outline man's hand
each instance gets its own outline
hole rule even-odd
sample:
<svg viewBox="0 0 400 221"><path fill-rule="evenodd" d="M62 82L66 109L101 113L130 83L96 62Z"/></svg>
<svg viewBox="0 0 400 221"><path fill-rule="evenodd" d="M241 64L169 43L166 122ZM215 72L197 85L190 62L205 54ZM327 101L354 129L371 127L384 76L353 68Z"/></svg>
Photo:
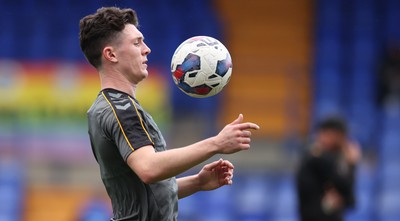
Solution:
<svg viewBox="0 0 400 221"><path fill-rule="evenodd" d="M345 158L348 163L354 165L358 163L360 161L361 157L361 149L359 144L355 142L347 142L343 149L343 153Z"/></svg>
<svg viewBox="0 0 400 221"><path fill-rule="evenodd" d="M343 201L342 197L335 188L331 187L327 189L324 196L322 200L322 205L323 210L326 214L330 214L335 212L341 210L343 206Z"/></svg>
<svg viewBox="0 0 400 221"><path fill-rule="evenodd" d="M226 160L220 159L204 166L200 172L197 175L199 183L199 188L204 191L213 190L225 185L231 185L233 176L234 167L232 163Z"/></svg>
<svg viewBox="0 0 400 221"><path fill-rule="evenodd" d="M205 165L199 173L195 175L183 177L177 179L178 189L178 195L179 199L189 196L199 191L205 191L212 190L216 189L225 185L231 185L233 176L234 166L229 161L220 159L209 164Z"/></svg>
<svg viewBox="0 0 400 221"><path fill-rule="evenodd" d="M260 127L256 124L248 122L242 123L243 119L243 115L241 113L238 118L231 123L225 126L218 135L214 137L214 142L218 149L218 153L227 154L231 154L237 152L241 150L246 150L250 148L251 137L251 133L250 129L258 130Z"/></svg>

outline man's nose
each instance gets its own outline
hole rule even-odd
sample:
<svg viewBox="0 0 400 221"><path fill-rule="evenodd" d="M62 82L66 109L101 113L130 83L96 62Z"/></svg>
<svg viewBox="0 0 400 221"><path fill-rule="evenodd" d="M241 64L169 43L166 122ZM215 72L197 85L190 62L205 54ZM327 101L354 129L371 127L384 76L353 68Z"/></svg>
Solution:
<svg viewBox="0 0 400 221"><path fill-rule="evenodd" d="M145 44L144 43L145 49L144 50L144 54L147 55L151 53L151 49Z"/></svg>

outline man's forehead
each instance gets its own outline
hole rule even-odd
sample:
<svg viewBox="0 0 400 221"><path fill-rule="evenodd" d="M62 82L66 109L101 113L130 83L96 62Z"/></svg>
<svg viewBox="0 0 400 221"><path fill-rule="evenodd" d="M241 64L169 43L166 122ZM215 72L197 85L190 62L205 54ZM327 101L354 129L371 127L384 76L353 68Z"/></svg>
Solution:
<svg viewBox="0 0 400 221"><path fill-rule="evenodd" d="M131 24L127 24L125 27L124 32L133 38L144 38L142 33L133 25Z"/></svg>

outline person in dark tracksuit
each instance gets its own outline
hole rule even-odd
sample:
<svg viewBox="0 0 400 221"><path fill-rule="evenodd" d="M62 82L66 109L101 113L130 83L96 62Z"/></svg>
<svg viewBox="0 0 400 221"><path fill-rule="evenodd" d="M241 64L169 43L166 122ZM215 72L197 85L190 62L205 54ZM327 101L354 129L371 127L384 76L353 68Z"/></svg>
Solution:
<svg viewBox="0 0 400 221"><path fill-rule="evenodd" d="M301 221L339 221L343 220L343 213L346 208L354 207L355 203L354 190L353 192L355 168L360 158L360 148L356 143L350 142L347 136L347 128L346 124L342 119L335 117L331 117L321 121L318 125L315 141L310 148L301 161L296 177L297 183L297 189L299 204L299 213Z"/></svg>

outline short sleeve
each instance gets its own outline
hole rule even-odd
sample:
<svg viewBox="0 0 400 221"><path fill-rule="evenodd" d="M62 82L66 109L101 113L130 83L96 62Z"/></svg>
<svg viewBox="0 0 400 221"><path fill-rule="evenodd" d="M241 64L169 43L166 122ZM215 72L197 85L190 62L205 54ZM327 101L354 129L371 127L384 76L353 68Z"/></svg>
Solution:
<svg viewBox="0 0 400 221"><path fill-rule="evenodd" d="M134 101L125 95L125 97L112 98L116 94L104 92L102 94L110 106L112 113L108 114L104 122L104 126L105 132L115 143L118 148L121 155L125 161L126 161L130 154L134 151L144 146L150 145L154 145L149 133L148 134L148 129L142 118L142 114L138 110Z"/></svg>

